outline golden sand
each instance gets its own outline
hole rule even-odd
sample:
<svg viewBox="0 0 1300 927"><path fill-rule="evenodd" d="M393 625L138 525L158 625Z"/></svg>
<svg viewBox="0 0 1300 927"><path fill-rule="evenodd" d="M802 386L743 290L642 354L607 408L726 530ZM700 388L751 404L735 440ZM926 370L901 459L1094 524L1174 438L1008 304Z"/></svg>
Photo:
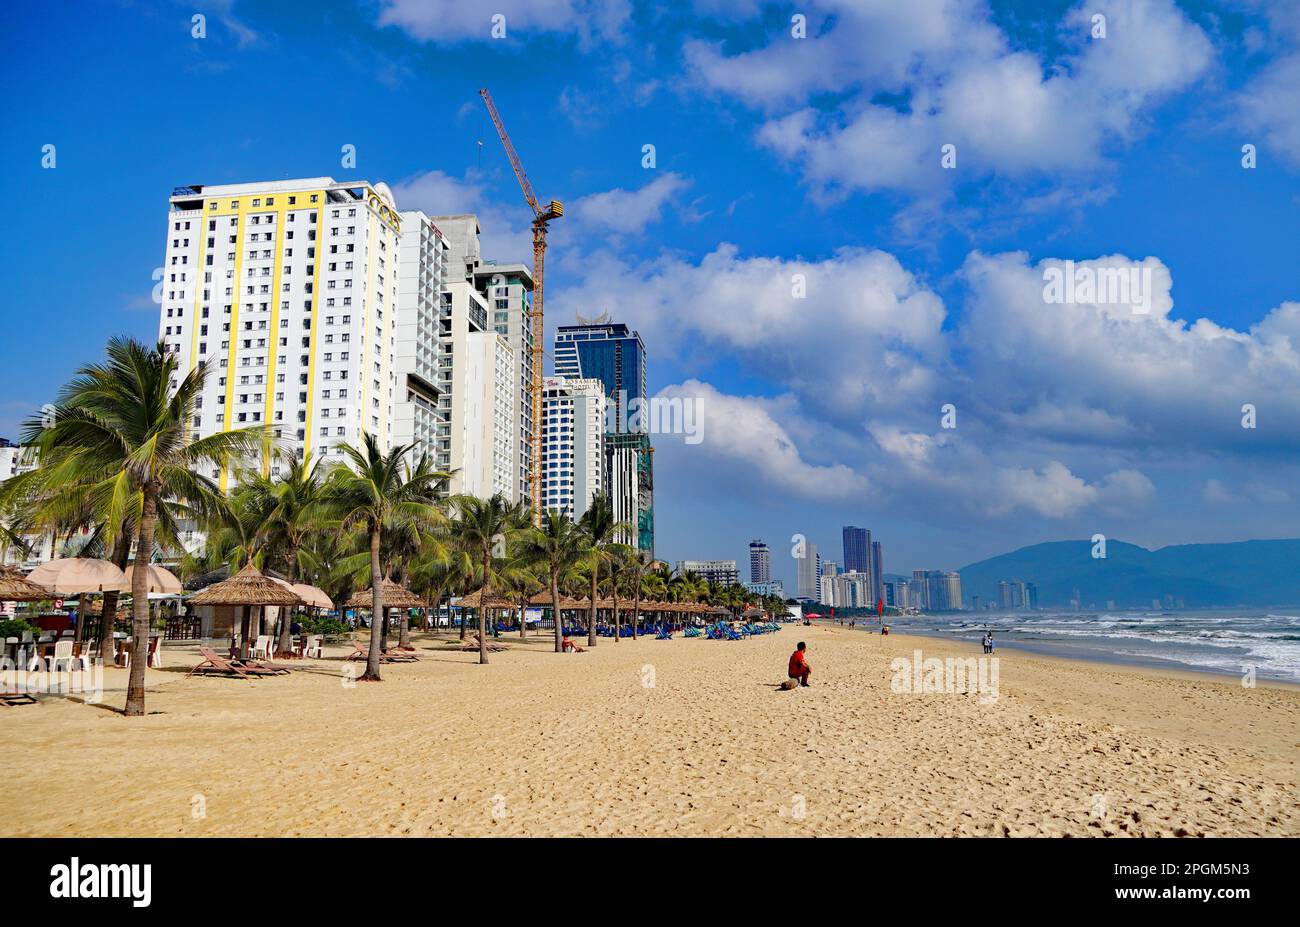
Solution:
<svg viewBox="0 0 1300 927"><path fill-rule="evenodd" d="M383 667L384 682L345 685L341 646L285 677L254 681L184 677L196 651L167 647L167 669L149 671L148 717L129 719L105 708L47 696L37 705L0 710L7 780L0 796L0 833L7 835L873 835L1199 835L1300 835L1300 688L1278 686L1243 687L1233 678L1153 672L1000 652L999 698L991 703L975 694L897 694L891 691L890 658L975 653L961 643L789 625L777 633L735 643L695 639L602 641L592 652L563 656L550 653L550 638L502 637L510 651L492 655L489 666L433 637L416 637L420 663ZM781 693L787 658L798 639L808 640L814 687ZM120 709L127 674L109 670L104 702Z"/></svg>

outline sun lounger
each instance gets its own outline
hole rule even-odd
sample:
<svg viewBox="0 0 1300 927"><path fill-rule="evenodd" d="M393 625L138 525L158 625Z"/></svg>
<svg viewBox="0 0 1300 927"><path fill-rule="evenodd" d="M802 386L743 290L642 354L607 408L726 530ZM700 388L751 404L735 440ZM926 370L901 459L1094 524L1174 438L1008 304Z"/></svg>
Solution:
<svg viewBox="0 0 1300 927"><path fill-rule="evenodd" d="M232 661L218 654L209 648L199 647L199 653L204 657L204 661L196 665L187 676L197 675L218 675L233 678L249 678L281 675L279 671L257 667Z"/></svg>
<svg viewBox="0 0 1300 927"><path fill-rule="evenodd" d="M24 704L37 704L36 699L30 693L13 691L13 692L5 691L7 692L0 692L0 705L7 707L14 707Z"/></svg>

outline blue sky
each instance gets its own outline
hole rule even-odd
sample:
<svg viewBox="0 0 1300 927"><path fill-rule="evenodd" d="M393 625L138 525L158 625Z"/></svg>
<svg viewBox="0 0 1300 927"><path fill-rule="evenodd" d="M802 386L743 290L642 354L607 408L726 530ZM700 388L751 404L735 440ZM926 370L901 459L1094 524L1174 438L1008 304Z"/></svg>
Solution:
<svg viewBox="0 0 1300 927"><path fill-rule="evenodd" d="M670 5L503 0L504 40L478 5L400 0L298 4L231 0L196 5L115 2L6 5L3 163L14 220L0 230L4 336L0 346L0 435L9 434L112 334L156 335L151 273L162 261L166 199L173 185L324 175L389 182L403 207L480 212L489 257L527 261L526 210L476 91L489 85L540 197L565 200L548 267L548 326L603 309L641 329L648 345L650 389L701 402L706 440L656 437L658 553L664 559L743 557L750 536L773 545L778 576L794 579L785 548L800 533L838 560L840 525L865 525L884 543L887 570L957 566L1031 542L1099 533L1148 545L1295 535L1300 435L1300 5L1293 3L900 3L828 0L802 4L807 37L793 37L789 6L712 0ZM1151 268L1158 292L1152 312L1043 304L1041 263L1060 259ZM1241 428L1241 404L1258 406L1258 428ZM340 167L342 145L356 145L357 169ZM940 147L956 145L956 168L940 167ZM941 406L956 406L957 428L941 428ZM1256 145L1257 168L1242 168L1242 144ZM206 38L191 37L193 13L206 14ZM792 275L804 274L807 298L791 298ZM41 168L43 145L56 145L57 167ZM656 167L642 167L642 145L655 145ZM1095 12L1106 15L1106 37L1093 37Z"/></svg>

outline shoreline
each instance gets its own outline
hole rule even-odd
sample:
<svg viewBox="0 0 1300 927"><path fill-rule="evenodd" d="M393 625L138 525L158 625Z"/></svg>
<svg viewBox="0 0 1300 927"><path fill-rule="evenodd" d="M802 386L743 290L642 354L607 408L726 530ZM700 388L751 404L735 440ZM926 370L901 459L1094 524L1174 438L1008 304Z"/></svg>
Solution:
<svg viewBox="0 0 1300 927"><path fill-rule="evenodd" d="M1217 681L1240 680L1241 674L1184 664L1172 660L1159 662L1153 659L1132 658L1126 659L1118 655L1098 651L1074 654L1052 652L1049 645L1041 649L1023 646L1024 642L997 640L997 656L1007 650L1036 659L1101 666L1111 669ZM945 636L935 632L903 630L896 625L891 625L891 636L918 637L937 641L955 647L968 647L974 652L982 653L977 645L955 636ZM1257 675L1256 685L1284 688L1300 692L1300 683L1276 676Z"/></svg>
<svg viewBox="0 0 1300 927"><path fill-rule="evenodd" d="M501 636L505 648L483 667L450 636L414 635L419 663L384 665L384 682L348 685L340 645L285 677L248 681L184 676L195 660L192 647L167 648L167 667L147 674L151 715L130 720L117 714L127 684L125 671L109 671L104 708L51 698L0 714L4 736L24 747L0 797L0 818L10 836L653 835L983 835L1299 835L1300 690L1289 686L1239 687L1207 674L1171 674L1051 657L1000 655L997 699L984 704L973 690L903 695L891 686L891 663L910 656L920 635L852 634L840 627L786 625L781 631L740 641L606 639L584 654L555 655L548 636ZM778 692L788 656L799 639L809 641L813 688ZM965 643L932 638L934 655L977 656Z"/></svg>

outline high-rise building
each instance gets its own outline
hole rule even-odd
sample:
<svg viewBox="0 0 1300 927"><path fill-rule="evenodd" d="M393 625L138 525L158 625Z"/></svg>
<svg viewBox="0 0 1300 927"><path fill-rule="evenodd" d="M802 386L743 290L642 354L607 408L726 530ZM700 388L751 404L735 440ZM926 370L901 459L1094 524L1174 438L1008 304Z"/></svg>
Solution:
<svg viewBox="0 0 1300 927"><path fill-rule="evenodd" d="M387 185L322 177L273 182L179 187L171 193L158 335L185 373L201 365L208 371L204 389L197 399L191 431L195 437L244 426L267 425L280 444L298 456L342 460L341 444L360 445L362 433L373 435L385 450L397 444L414 444L416 454L429 453L438 468L455 472L450 491L522 497L527 466L520 458L530 416L519 357L532 341L511 327L489 324L488 274L479 254L477 218L470 216L429 217L418 211L400 212ZM526 270L507 264L504 285L521 320L532 284ZM269 458L261 466L274 474L280 462ZM209 474L227 486L230 471Z"/></svg>
<svg viewBox="0 0 1300 927"><path fill-rule="evenodd" d="M926 611L962 610L962 597L959 574L955 572L936 570L914 570L912 583L914 598L913 604Z"/></svg>
<svg viewBox="0 0 1300 927"><path fill-rule="evenodd" d="M846 572L870 573L871 540L870 531L866 529L851 526L847 526L842 529L843 543L843 561Z"/></svg>
<svg viewBox="0 0 1300 927"><path fill-rule="evenodd" d="M654 550L653 487L653 451L647 431L635 429L629 421L634 399L638 406L646 397L646 370L644 346L639 335L624 324L601 320L557 328L555 339L555 371L557 376L598 380L603 384L607 399L605 448L607 481L616 520L635 526L634 535L623 540L636 546L643 557L652 558Z"/></svg>
<svg viewBox="0 0 1300 927"><path fill-rule="evenodd" d="M448 240L448 277L458 285L473 292L474 298L465 300L470 317L463 326L454 315L454 310L445 308L442 318L443 334L469 326L473 331L490 331L502 336L513 351L514 413L516 420L510 443L513 485L508 496L511 500L530 499L529 480L532 459L533 409L531 353L534 344L531 316L533 282L529 268L523 264L501 263L484 258L481 251L479 220L475 214L454 214L430 217ZM451 372L455 367L457 344L446 341L440 346L440 359L444 370ZM452 418L456 399L453 391L445 403Z"/></svg>
<svg viewBox="0 0 1300 927"><path fill-rule="evenodd" d="M811 542L805 541L803 545L802 557L796 558L797 584L797 595L801 598L807 598L820 601L821 560L816 545Z"/></svg>
<svg viewBox="0 0 1300 927"><path fill-rule="evenodd" d="M194 413L192 435L200 436L239 427L265 425L298 457L341 454L339 444L358 444L363 432L375 435L385 447L391 442L394 348L399 298L399 247L403 224L386 184L338 183L328 176L286 181L177 187L171 195L161 292L159 337L184 374L201 365L209 371ZM227 482L230 471L205 474ZM263 461L273 473L279 464Z"/></svg>
<svg viewBox="0 0 1300 927"><path fill-rule="evenodd" d="M872 595L875 602L883 600L884 593L883 572L883 549L880 541L871 541L871 553L870 570Z"/></svg>
<svg viewBox="0 0 1300 927"><path fill-rule="evenodd" d="M730 585L739 583L739 574L736 560L679 560L676 564L676 569L679 574L694 573L708 582L720 585Z"/></svg>
<svg viewBox="0 0 1300 927"><path fill-rule="evenodd" d="M613 426L606 431L622 433L628 431L629 403L633 400L644 400L647 396L645 350L639 334L630 330L626 324L599 321L558 327L555 338L555 371L558 376L599 379L605 386L610 403L609 413Z"/></svg>
<svg viewBox="0 0 1300 927"><path fill-rule="evenodd" d="M542 409L542 451L543 467L542 504L545 509L557 511L576 521L587 511L593 497L605 489L604 419L607 399L599 380L552 377L545 381Z"/></svg>
<svg viewBox="0 0 1300 927"><path fill-rule="evenodd" d="M770 551L767 544L756 538L749 543L750 561L750 579L752 584L765 584L771 582L770 558Z"/></svg>
<svg viewBox="0 0 1300 927"><path fill-rule="evenodd" d="M440 407L444 396L439 386L439 334L443 295L448 283L449 243L435 224L420 211L403 211L397 263L398 295L393 358L394 388L392 422L392 443L396 445L416 444L417 452L428 453L438 465L440 437L449 433L444 427L446 417ZM443 459L441 464L450 468L450 459Z"/></svg>

